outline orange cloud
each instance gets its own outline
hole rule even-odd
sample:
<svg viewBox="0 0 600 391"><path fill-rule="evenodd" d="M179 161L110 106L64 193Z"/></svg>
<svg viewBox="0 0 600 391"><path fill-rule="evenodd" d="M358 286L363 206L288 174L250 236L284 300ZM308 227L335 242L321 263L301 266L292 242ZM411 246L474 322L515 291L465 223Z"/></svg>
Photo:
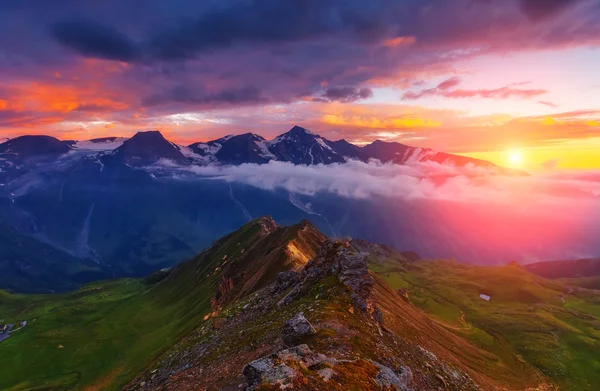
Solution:
<svg viewBox="0 0 600 391"><path fill-rule="evenodd" d="M400 36L389 39L383 41L383 45L387 47L393 47L401 45L410 45L415 43L417 39L413 36Z"/></svg>
<svg viewBox="0 0 600 391"><path fill-rule="evenodd" d="M322 121L326 124L330 125L359 127L375 129L403 129L426 128L434 128L442 126L442 122L434 119L426 119L419 117L404 116L400 117L391 117L383 118L354 115L339 115L327 114L323 116Z"/></svg>
<svg viewBox="0 0 600 391"><path fill-rule="evenodd" d="M56 85L39 82L30 83L14 86L12 90L13 95L12 99L21 110L30 110L42 112L68 113L81 107L95 107L97 111L108 110L121 110L129 107L125 103L115 99L111 94L92 84L79 88L68 85Z"/></svg>

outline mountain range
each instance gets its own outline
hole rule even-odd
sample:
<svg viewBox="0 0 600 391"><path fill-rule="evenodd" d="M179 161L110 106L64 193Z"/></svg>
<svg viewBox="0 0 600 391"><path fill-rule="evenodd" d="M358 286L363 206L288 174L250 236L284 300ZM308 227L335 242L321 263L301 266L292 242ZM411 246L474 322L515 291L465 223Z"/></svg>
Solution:
<svg viewBox="0 0 600 391"><path fill-rule="evenodd" d="M130 138L108 137L83 141L62 141L46 136L21 136L0 144L0 221L2 248L0 288L23 292L65 291L90 281L112 277L139 277L188 259L216 239L243 223L262 215L271 215L282 225L306 218L331 237L349 236L416 252L426 258L453 258L460 261L484 264L503 264L510 260L545 259L566 259L572 249L543 245L544 227L563 225L562 216L533 225L530 237L540 240L522 244L520 235L511 222L499 219L497 210L464 203L383 197L355 198L324 191L303 194L280 188L261 187L211 175L197 176L193 170L218 170L233 166L242 169L249 163L263 165L270 162L308 166L318 170L352 160L368 161L373 159L398 165L419 162L434 162L449 166L470 164L496 171L501 175L524 175L483 161L380 141L361 147L343 141L329 141L303 128L295 127L270 141L251 133L183 146L168 141L157 131L141 132ZM600 253L594 230L579 233L575 250L592 254ZM462 223L466 215L475 216L487 229L474 236L471 227Z"/></svg>
<svg viewBox="0 0 600 391"><path fill-rule="evenodd" d="M0 290L0 322L25 325L0 342L0 355L11 358L10 365L0 365L0 389L21 390L221 390L274 390L501 391L593 391L598 383L600 295L596 292L537 276L517 265L486 267L469 265L447 260L425 260L413 252L403 252L363 240L330 239L307 220L283 227L269 217L260 217L214 241L209 247L173 268L159 270L142 279L114 279L95 282L68 293L44 295L11 294Z"/></svg>
<svg viewBox="0 0 600 391"><path fill-rule="evenodd" d="M148 166L164 158L179 164L206 164L213 163L236 165L247 163L264 164L270 161L279 161L305 165L343 163L351 159L367 162L372 159L385 163L404 164L430 161L458 166L470 164L509 173L517 173L517 171L502 168L490 162L436 151L429 149L412 147L395 142L376 141L366 146L356 146L344 140L330 141L302 127L294 126L291 130L271 140L267 140L260 136L252 133L226 136L209 142L199 142L186 146L180 146L165 139L159 131L151 131L139 132L129 139L110 137L81 141L63 141L47 136L21 136L0 144L0 155L4 163L3 172L9 171L9 164L29 158L54 158L72 151L88 151L90 155L97 154L108 162L118 162L135 166Z"/></svg>

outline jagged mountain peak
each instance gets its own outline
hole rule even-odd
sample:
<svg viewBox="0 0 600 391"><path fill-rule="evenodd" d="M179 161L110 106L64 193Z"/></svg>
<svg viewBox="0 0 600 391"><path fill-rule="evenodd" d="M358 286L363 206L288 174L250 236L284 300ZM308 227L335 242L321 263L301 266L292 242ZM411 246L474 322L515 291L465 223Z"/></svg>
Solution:
<svg viewBox="0 0 600 391"><path fill-rule="evenodd" d="M193 143L189 147L191 151L198 155L203 156L206 161L235 165L246 163L263 164L273 160L305 165L343 163L351 159L367 162L373 159L384 163L405 164L432 161L442 164L451 164L457 166L472 164L496 170L497 172L510 175L524 174L515 170L504 169L492 163L462 156L439 152L428 148L412 147L398 142L378 140L364 146L355 145L344 139L331 141L301 126L294 125L290 130L270 140L265 140L262 136L252 133L246 133L238 135L229 135L213 141Z"/></svg>
<svg viewBox="0 0 600 391"><path fill-rule="evenodd" d="M268 144L263 137L253 133L245 133L243 134L226 136L222 138L204 143L197 143L190 146L191 151L224 164L237 165L247 163L264 164L277 158L269 151Z"/></svg>
<svg viewBox="0 0 600 391"><path fill-rule="evenodd" d="M274 143L299 137L303 139L313 139L320 136L313 132L305 128L295 125L288 131L282 134L275 138L272 142Z"/></svg>
<svg viewBox="0 0 600 391"><path fill-rule="evenodd" d="M233 136L236 137L238 137L246 139L257 140L259 140L264 141L265 139L261 136L257 134L249 132L247 133L241 134L237 136Z"/></svg>
<svg viewBox="0 0 600 391"><path fill-rule="evenodd" d="M366 162L373 160L401 165L428 162L461 166L469 164L494 170L499 173L509 175L527 175L520 171L502 168L490 162L436 151L428 148L412 147L398 142L377 140L365 146L354 145L346 140L331 141L301 126L294 125L290 130L271 140L267 140L258 134L249 132L236 135L228 135L212 141L192 143L187 147L180 146L169 141L157 130L143 131L137 133L129 139L114 137L106 137L83 141L60 141L50 136L22 136L0 144L0 153L12 151L15 156L19 153L17 146L21 145L21 149L32 155L44 155L57 156L72 149L87 153L94 152L104 155L111 151L109 160L120 161L133 166L142 166L154 164L161 159L167 159L179 164L206 164L217 163L229 165L254 164L265 164L271 161L278 161L304 165L344 163L351 159Z"/></svg>
<svg viewBox="0 0 600 391"><path fill-rule="evenodd" d="M288 133L293 133L291 134L297 133L306 134L316 136L316 134L309 130L303 127L296 125L294 125L290 130Z"/></svg>
<svg viewBox="0 0 600 391"><path fill-rule="evenodd" d="M303 164L307 165L318 164L342 163L346 161L345 157L341 155L332 148L329 141L314 133L304 128L295 125L291 130L283 134L268 142L269 146L269 150L278 160L291 162L295 164Z"/></svg>

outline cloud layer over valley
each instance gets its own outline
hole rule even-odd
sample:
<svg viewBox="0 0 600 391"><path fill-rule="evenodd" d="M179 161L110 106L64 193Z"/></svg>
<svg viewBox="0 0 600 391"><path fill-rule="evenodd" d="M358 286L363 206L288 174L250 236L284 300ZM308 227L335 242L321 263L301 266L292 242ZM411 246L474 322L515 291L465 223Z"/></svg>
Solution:
<svg viewBox="0 0 600 391"><path fill-rule="evenodd" d="M375 162L366 163L351 161L344 164L301 166L278 162L261 165L245 164L238 166L212 166L179 168L178 178L204 180L209 179L250 186L272 192L288 192L296 197L293 204L299 208L305 206L314 214L326 216L337 232L352 234L342 223L336 224L336 219L343 220L362 212L361 218L373 219L379 237L401 249L419 249L425 256L446 257L457 255L458 259L479 263L507 262L514 258L524 262L545 259L597 257L600 247L595 239L600 233L600 171L558 171L519 176L497 175L483 168L468 165L462 168L430 162L402 166ZM340 201L323 203L330 196ZM357 236L369 235L363 229Z"/></svg>

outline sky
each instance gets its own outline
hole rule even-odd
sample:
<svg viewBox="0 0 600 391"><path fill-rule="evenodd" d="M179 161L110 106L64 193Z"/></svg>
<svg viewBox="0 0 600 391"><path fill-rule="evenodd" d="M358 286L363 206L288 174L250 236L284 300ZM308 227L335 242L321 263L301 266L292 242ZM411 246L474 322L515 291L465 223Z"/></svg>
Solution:
<svg viewBox="0 0 600 391"><path fill-rule="evenodd" d="M600 14L599 0L210 0L128 0L81 1L77 0L3 0L0 4L0 138L29 134L47 134L62 139L86 139L108 136L129 136L140 130L158 129L170 140L184 144L210 140L227 134L256 133L270 139L296 125L304 126L329 139L344 139L361 145L379 139L482 158L503 165L535 170L600 168Z"/></svg>

